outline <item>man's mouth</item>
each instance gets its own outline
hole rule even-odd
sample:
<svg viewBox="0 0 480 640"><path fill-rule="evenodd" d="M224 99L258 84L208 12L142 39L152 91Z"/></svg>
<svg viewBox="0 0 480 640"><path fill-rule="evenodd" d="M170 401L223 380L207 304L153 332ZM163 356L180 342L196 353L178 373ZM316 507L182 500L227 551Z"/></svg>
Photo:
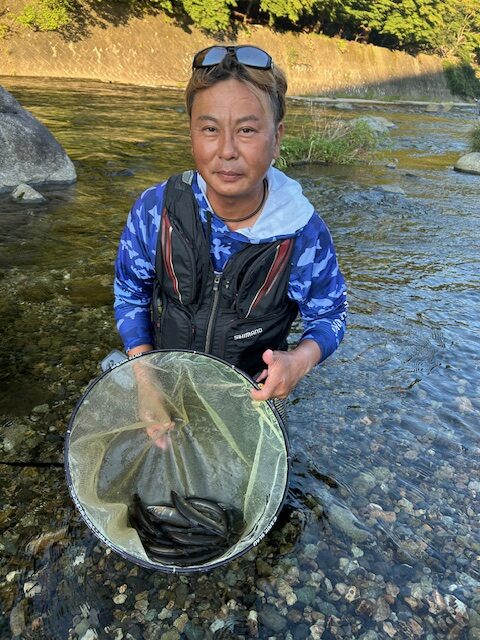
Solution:
<svg viewBox="0 0 480 640"><path fill-rule="evenodd" d="M217 171L216 173L219 177L221 179L228 182L232 182L240 178L242 174L236 172L228 171Z"/></svg>

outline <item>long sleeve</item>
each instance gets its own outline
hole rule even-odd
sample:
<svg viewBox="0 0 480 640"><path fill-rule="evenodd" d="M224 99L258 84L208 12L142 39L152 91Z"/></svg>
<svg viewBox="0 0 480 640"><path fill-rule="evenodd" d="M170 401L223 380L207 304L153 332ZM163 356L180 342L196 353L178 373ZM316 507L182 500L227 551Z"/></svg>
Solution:
<svg viewBox="0 0 480 640"><path fill-rule="evenodd" d="M314 215L297 239L293 256L289 290L290 297L297 302L304 327L304 331L301 340L312 339L316 341L322 351L322 361L335 351L343 338L346 327L347 304L346 295L346 284L340 271L332 239L328 228L319 216Z"/></svg>
<svg viewBox="0 0 480 640"><path fill-rule="evenodd" d="M128 216L126 225L121 236L115 265L114 300L115 319L121 338L127 351L141 344L153 344L150 304L152 300L152 295L155 272L155 255L159 228L164 184L146 190L135 203Z"/></svg>

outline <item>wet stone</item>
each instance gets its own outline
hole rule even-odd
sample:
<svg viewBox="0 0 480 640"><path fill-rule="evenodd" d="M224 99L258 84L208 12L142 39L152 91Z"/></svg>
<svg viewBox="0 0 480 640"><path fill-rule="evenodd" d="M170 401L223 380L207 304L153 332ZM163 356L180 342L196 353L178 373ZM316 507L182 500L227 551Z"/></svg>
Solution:
<svg viewBox="0 0 480 640"><path fill-rule="evenodd" d="M270 630L276 633L282 632L287 623L286 618L282 615L279 612L274 606L268 605L260 609L259 615L259 619L260 623Z"/></svg>
<svg viewBox="0 0 480 640"><path fill-rule="evenodd" d="M10 628L13 636L19 636L25 631L26 627L26 616L28 604L26 599L22 599L13 607L10 613Z"/></svg>
<svg viewBox="0 0 480 640"><path fill-rule="evenodd" d="M260 558L256 560L256 567L258 576L263 577L267 577L271 575L272 575L272 567L266 562Z"/></svg>
<svg viewBox="0 0 480 640"><path fill-rule="evenodd" d="M180 638L180 634L178 630L176 629L170 629L164 633L160 636L160 640L179 640Z"/></svg>
<svg viewBox="0 0 480 640"><path fill-rule="evenodd" d="M315 599L317 594L317 590L313 587L308 585L295 590L295 594L297 597L297 601L305 605L311 605Z"/></svg>
<svg viewBox="0 0 480 640"><path fill-rule="evenodd" d="M192 621L188 621L184 628L183 633L188 640L202 640L205 636L205 632L203 628L199 626L194 624Z"/></svg>
<svg viewBox="0 0 480 640"><path fill-rule="evenodd" d="M294 640L305 640L309 637L310 633L310 630L308 625L304 623L299 623L301 624L296 625L294 629L293 630L293 636Z"/></svg>

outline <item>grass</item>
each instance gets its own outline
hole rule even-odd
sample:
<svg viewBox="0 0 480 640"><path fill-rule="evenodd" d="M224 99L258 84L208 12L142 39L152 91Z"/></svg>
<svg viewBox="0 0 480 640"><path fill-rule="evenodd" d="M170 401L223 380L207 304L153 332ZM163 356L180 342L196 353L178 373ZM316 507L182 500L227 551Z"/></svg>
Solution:
<svg viewBox="0 0 480 640"><path fill-rule="evenodd" d="M473 129L470 134L470 142L471 150L475 152L480 152L480 124L473 128Z"/></svg>
<svg viewBox="0 0 480 640"><path fill-rule="evenodd" d="M378 137L365 122L349 122L344 120L327 118L319 115L313 115L313 121L308 127L304 125L296 135L286 135L282 142L280 156L275 165L282 169L292 166L311 164L344 165L367 161L371 159L372 152L378 147Z"/></svg>

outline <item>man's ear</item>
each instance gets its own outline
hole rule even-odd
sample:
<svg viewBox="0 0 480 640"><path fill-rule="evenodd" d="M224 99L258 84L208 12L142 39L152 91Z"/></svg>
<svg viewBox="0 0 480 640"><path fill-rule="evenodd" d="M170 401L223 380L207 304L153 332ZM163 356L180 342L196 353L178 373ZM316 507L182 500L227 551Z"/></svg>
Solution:
<svg viewBox="0 0 480 640"><path fill-rule="evenodd" d="M284 126L283 122L280 122L277 126L275 136L275 145L273 158L276 159L279 157L280 153L281 141L283 137L284 133Z"/></svg>

